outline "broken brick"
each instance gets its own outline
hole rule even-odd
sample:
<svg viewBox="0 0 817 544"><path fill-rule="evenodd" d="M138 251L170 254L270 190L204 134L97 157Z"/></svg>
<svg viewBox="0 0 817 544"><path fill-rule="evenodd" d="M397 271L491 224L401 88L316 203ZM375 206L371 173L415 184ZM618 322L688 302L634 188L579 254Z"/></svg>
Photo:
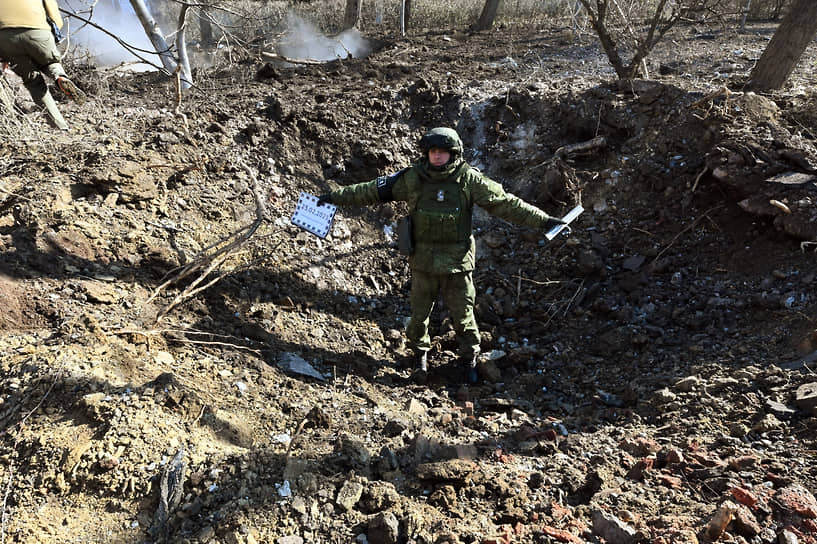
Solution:
<svg viewBox="0 0 817 544"><path fill-rule="evenodd" d="M565 530L559 529L549 526L544 526L542 530L543 530L544 534L561 542L568 542L576 544L584 544L585 541L569 532Z"/></svg>
<svg viewBox="0 0 817 544"><path fill-rule="evenodd" d="M749 507L754 506L758 501L757 497L753 493L743 488L739 487L735 487L729 490L736 501Z"/></svg>
<svg viewBox="0 0 817 544"><path fill-rule="evenodd" d="M683 479L667 474L659 474L658 477L659 482L663 485L670 488L679 489L683 488Z"/></svg>
<svg viewBox="0 0 817 544"><path fill-rule="evenodd" d="M805 518L817 518L817 499L804 487L798 484L792 484L778 491L775 497L777 502L785 509L795 513Z"/></svg>

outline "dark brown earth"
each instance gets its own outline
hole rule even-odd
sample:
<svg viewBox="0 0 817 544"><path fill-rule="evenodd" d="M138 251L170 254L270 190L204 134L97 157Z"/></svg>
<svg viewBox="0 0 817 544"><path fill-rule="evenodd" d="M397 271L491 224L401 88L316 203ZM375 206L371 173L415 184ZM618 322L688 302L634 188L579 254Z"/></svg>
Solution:
<svg viewBox="0 0 817 544"><path fill-rule="evenodd" d="M419 34L403 40L380 38L371 56L310 66L265 64L254 57L196 73L197 86L176 109L174 85L155 74L123 75L77 66L72 69L92 100L81 106L63 103L74 131L55 135L33 114L6 119L0 150L0 399L2 542L436 543L542 542L817 542L817 419L814 250L817 237L817 108L811 47L786 89L769 97L743 93L741 87L774 28L758 24L741 34L718 28L679 27L651 56L650 79L618 83L593 39L559 28L538 32L503 29L476 35ZM586 209L569 234L547 243L542 234L478 214L477 317L483 332L482 385L465 388L453 363L456 344L443 310L434 318L430 381L415 386L403 364L402 327L408 311L409 270L388 234L401 206L341 210L329 238L322 240L289 224L300 190L319 195L333 185L364 181L409 165L425 128L454 125L465 140L467 158L511 191L560 216L580 201ZM201 268L178 281L178 268L209 254L213 245L257 220L257 193L267 217L207 278L220 280L175 304L174 297L203 284ZM572 154L565 148L602 136L603 144ZM317 376L293 372L307 363Z"/></svg>

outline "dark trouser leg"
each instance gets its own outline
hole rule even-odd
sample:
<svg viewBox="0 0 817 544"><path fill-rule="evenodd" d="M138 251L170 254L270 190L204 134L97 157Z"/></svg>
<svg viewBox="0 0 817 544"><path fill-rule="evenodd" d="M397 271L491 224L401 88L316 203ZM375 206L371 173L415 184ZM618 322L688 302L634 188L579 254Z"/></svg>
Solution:
<svg viewBox="0 0 817 544"><path fill-rule="evenodd" d="M443 298L448 306L451 315L452 323L456 333L459 344L459 355L464 359L473 359L480 351L480 337L478 327L474 316L475 288L473 282L472 271L448 275L445 279L442 288Z"/></svg>
<svg viewBox="0 0 817 544"><path fill-rule="evenodd" d="M412 281L410 299L412 315L406 330L408 348L412 349L415 353L428 351L431 347L428 329L430 318L439 290L439 277L434 275L416 271L412 271Z"/></svg>

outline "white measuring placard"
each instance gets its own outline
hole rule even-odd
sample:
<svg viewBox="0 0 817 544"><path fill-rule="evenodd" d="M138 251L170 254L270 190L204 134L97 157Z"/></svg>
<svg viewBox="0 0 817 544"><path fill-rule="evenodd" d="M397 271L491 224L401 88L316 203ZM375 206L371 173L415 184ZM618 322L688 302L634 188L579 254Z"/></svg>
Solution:
<svg viewBox="0 0 817 544"><path fill-rule="evenodd" d="M291 219L292 223L324 239L330 230L338 206L330 204L317 205L318 197L302 191Z"/></svg>
<svg viewBox="0 0 817 544"><path fill-rule="evenodd" d="M575 219L584 211L584 208L579 204L567 213L562 219L565 223L552 227L545 235L548 240L551 240L555 237Z"/></svg>

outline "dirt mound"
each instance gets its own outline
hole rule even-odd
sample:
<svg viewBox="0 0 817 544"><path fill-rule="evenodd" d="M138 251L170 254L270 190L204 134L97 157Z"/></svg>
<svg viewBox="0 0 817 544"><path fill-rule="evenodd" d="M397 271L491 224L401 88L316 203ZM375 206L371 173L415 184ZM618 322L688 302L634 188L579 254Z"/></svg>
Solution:
<svg viewBox="0 0 817 544"><path fill-rule="evenodd" d="M568 542L815 542L815 437L813 228L816 112L812 95L762 97L745 93L711 71L766 44L761 35L739 34L704 40L695 29L680 28L654 58L665 75L656 80L609 84L609 68L591 42L565 42L563 32L517 36L495 32L456 39L430 34L382 44L370 57L310 65L244 63L199 74L199 86L173 114L172 85L151 74L112 77L85 107L66 104L75 132L34 140L3 139L0 203L0 327L3 535L13 542L364 542L377 543ZM402 344L410 277L391 235L400 205L341 210L326 240L300 230L288 221L301 190L316 193L397 170L416 158L416 141L427 127L456 125L467 147L467 159L512 191L556 214L581 202L586 209L569 234L552 240L477 212L477 318L482 331L481 385L464 387L454 360L455 340L444 308L434 315L429 384L412 384ZM222 260L204 258L243 235L250 239ZM421 64L431 51L443 62Z"/></svg>

